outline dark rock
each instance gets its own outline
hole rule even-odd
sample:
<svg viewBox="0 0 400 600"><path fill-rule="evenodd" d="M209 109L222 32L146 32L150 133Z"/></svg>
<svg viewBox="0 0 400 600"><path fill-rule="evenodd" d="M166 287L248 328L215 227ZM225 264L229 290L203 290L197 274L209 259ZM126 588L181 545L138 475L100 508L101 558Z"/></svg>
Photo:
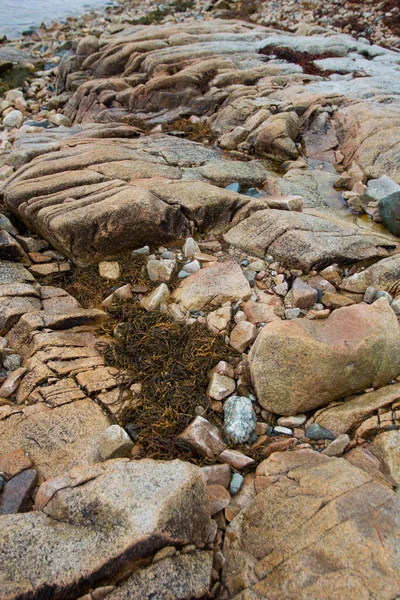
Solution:
<svg viewBox="0 0 400 600"><path fill-rule="evenodd" d="M332 432L316 423L314 423L307 427L305 433L308 438L312 440L335 440L335 437Z"/></svg>
<svg viewBox="0 0 400 600"><path fill-rule="evenodd" d="M396 236L400 236L400 192L395 192L382 199L379 203L379 209L380 215L382 222L387 229Z"/></svg>
<svg viewBox="0 0 400 600"><path fill-rule="evenodd" d="M28 469L15 476L7 482L0 497L0 514L11 514L25 511L27 507L33 490L37 480L37 471L33 469Z"/></svg>

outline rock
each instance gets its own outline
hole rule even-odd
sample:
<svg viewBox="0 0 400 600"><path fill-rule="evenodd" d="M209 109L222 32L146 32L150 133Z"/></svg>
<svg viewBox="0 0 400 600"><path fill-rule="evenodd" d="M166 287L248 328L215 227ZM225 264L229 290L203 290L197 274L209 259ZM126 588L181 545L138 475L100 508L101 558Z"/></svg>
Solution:
<svg viewBox="0 0 400 600"><path fill-rule="evenodd" d="M217 373L213 373L210 378L209 384L207 389L207 393L212 399L217 400L222 400L228 396L230 396L235 391L236 385L235 381L229 377Z"/></svg>
<svg viewBox="0 0 400 600"><path fill-rule="evenodd" d="M163 283L156 288L147 296L143 297L140 301L141 306L147 310L151 311L155 310L160 307L161 304L166 304L170 297L170 292L167 285Z"/></svg>
<svg viewBox="0 0 400 600"><path fill-rule="evenodd" d="M151 600L155 597L165 600L190 600L203 597L207 595L211 582L211 575L213 560L213 553L205 551L166 558L162 561L137 571L123 584L107 595L108 600Z"/></svg>
<svg viewBox="0 0 400 600"><path fill-rule="evenodd" d="M67 117L63 115L58 113L51 116L50 115L49 121L55 125L57 126L70 127L72 126L71 120Z"/></svg>
<svg viewBox="0 0 400 600"><path fill-rule="evenodd" d="M368 304L372 304L375 298L377 291L373 286L369 286L365 291L364 296L364 302L367 302Z"/></svg>
<svg viewBox="0 0 400 600"><path fill-rule="evenodd" d="M189 274L192 274L196 272L201 269L201 266L198 260L194 260L187 263L182 267L183 271Z"/></svg>
<svg viewBox="0 0 400 600"><path fill-rule="evenodd" d="M390 405L397 400L400 394L400 383L395 383L397 384L385 386L375 391L351 397L344 402L337 403L333 403L315 413L314 418L317 423L333 432L335 436L345 433L349 433L356 429L368 415L373 413L379 409Z"/></svg>
<svg viewBox="0 0 400 600"><path fill-rule="evenodd" d="M285 309L285 316L287 320L290 320L298 318L300 316L301 310L300 308L292 308L290 309Z"/></svg>
<svg viewBox="0 0 400 600"><path fill-rule="evenodd" d="M123 428L118 425L112 425L103 432L99 446L99 452L103 460L108 460L114 458L120 458L129 456L134 444L129 436Z"/></svg>
<svg viewBox="0 0 400 600"><path fill-rule="evenodd" d="M251 300L242 303L241 307L245 316L245 320L254 325L261 323L270 323L275 321L279 321L280 319L274 310L274 307L260 302L255 302Z"/></svg>
<svg viewBox="0 0 400 600"><path fill-rule="evenodd" d="M307 419L307 418L304 414L301 414L292 416L284 417L280 417L277 421L278 425L291 428L299 427L305 423Z"/></svg>
<svg viewBox="0 0 400 600"><path fill-rule="evenodd" d="M196 253L200 253L200 249L198 244L197 243L194 239L189 237L190 238L187 238L184 245L182 249L183 254L185 258L192 258Z"/></svg>
<svg viewBox="0 0 400 600"><path fill-rule="evenodd" d="M201 416L197 416L193 422L179 435L179 439L186 443L189 447L201 455L214 458L222 452L226 448L226 444L223 442L221 434L218 428Z"/></svg>
<svg viewBox="0 0 400 600"><path fill-rule="evenodd" d="M211 369L210 376L214 373L216 373L220 375L223 375L229 378L233 379L235 371L233 365L230 364L225 361L219 361L219 362L212 370Z"/></svg>
<svg viewBox="0 0 400 600"><path fill-rule="evenodd" d="M224 429L227 436L234 444L241 444L247 442L255 429L257 420L250 398L242 396L231 396L224 404Z"/></svg>
<svg viewBox="0 0 400 600"><path fill-rule="evenodd" d="M367 446L361 447L362 446L357 446L345 454L344 458L353 465L359 468L367 473L384 485L390 489L393 489L395 483L389 476L385 476L380 469L381 469L381 462L369 450Z"/></svg>
<svg viewBox="0 0 400 600"><path fill-rule="evenodd" d="M304 282L298 277L294 281L291 291L292 291L293 301L294 307L302 309L310 307L318 301L318 291Z"/></svg>
<svg viewBox="0 0 400 600"><path fill-rule="evenodd" d="M308 280L308 285L322 292L322 293L327 292L334 293L336 292L336 288L327 280L322 277L317 275L317 276L310 277Z"/></svg>
<svg viewBox="0 0 400 600"><path fill-rule="evenodd" d="M210 484L207 486L209 499L210 511L211 517L217 513L225 508L229 503L231 499L230 494L225 487L215 484Z"/></svg>
<svg viewBox="0 0 400 600"><path fill-rule="evenodd" d="M149 558L164 546L175 545L179 547L190 544L200 545L207 542L210 524L207 502L207 489L201 470L194 466L177 460L170 462L143 460L139 461L113 460L105 463L75 469L42 485L36 497L36 510L28 514L4 518L5 527L0 534L1 551L12 572L2 569L0 585L4 598L13 599L24 594L36 599L43 598L50 593L56 598L81 594L130 567L133 555L138 560ZM57 547L59 552L48 552L48 547Z"/></svg>
<svg viewBox="0 0 400 600"><path fill-rule="evenodd" d="M328 264L350 262L387 255L387 249L396 245L395 239L388 235L372 233L329 213L315 210L310 214L269 209L257 211L233 227L223 236L226 242L258 256L263 256L267 253L290 268L300 269L306 272L313 268L320 268Z"/></svg>
<svg viewBox="0 0 400 600"><path fill-rule="evenodd" d="M389 177L385 175L377 179L372 179L368 181L366 190L363 195L367 200L372 201L381 201L386 197L392 194L400 191L400 185L395 182Z"/></svg>
<svg viewBox="0 0 400 600"><path fill-rule="evenodd" d="M274 427L274 433L283 435L287 435L292 436L293 434L293 433L292 429L278 425L279 426Z"/></svg>
<svg viewBox="0 0 400 600"><path fill-rule="evenodd" d="M256 497L227 527L223 551L226 560L222 575L230 597L243 593L259 598L280 598L284 589L300 600L318 598L335 599L346 588L354 598L362 598L366 591L371 596L387 600L396 595L400 587L397 551L399 545L398 528L399 497L368 474L343 459L329 458L311 450L275 453L256 468ZM376 530L385 532L384 547ZM351 564L350 571L345 565Z"/></svg>
<svg viewBox="0 0 400 600"><path fill-rule="evenodd" d="M151 281L160 281L169 282L175 269L176 265L176 261L169 259L162 259L160 260L149 260L146 266L148 275Z"/></svg>
<svg viewBox="0 0 400 600"><path fill-rule="evenodd" d="M342 434L336 438L329 446L322 451L322 454L332 457L333 456L341 456L346 448L350 441L350 437L346 434Z"/></svg>
<svg viewBox="0 0 400 600"><path fill-rule="evenodd" d="M326 307L331 308L338 308L350 306L356 302L347 296L336 293L325 292L322 297L322 302Z"/></svg>
<svg viewBox="0 0 400 600"><path fill-rule="evenodd" d="M211 332L217 334L226 331L232 317L232 310L231 306L224 306L214 311L213 311L207 315L207 325Z"/></svg>
<svg viewBox="0 0 400 600"><path fill-rule="evenodd" d="M3 125L8 129L16 128L20 128L22 126L23 120L23 115L21 111L17 110L13 110L7 114L3 119Z"/></svg>
<svg viewBox="0 0 400 600"><path fill-rule="evenodd" d="M237 352L243 353L250 344L256 339L258 332L257 328L253 324L246 321L241 321L234 327L230 335L230 344Z"/></svg>
<svg viewBox="0 0 400 600"><path fill-rule="evenodd" d="M34 276L42 277L47 276L59 273L68 272L71 268L70 262L65 261L58 263L54 263L36 264L30 267L29 270Z"/></svg>
<svg viewBox="0 0 400 600"><path fill-rule="evenodd" d="M230 482L229 489L229 490L232 495L237 494L240 490L242 486L244 481L244 477L240 474L238 473L234 473Z"/></svg>
<svg viewBox="0 0 400 600"><path fill-rule="evenodd" d="M305 433L306 437L313 440L335 440L335 437L332 432L316 423L314 423L306 428Z"/></svg>
<svg viewBox="0 0 400 600"><path fill-rule="evenodd" d="M6 484L0 496L0 515L3 515L24 512L27 508L37 481L37 471L33 469L27 469L11 478Z"/></svg>
<svg viewBox="0 0 400 600"><path fill-rule="evenodd" d="M301 212L303 205L303 198L300 196L277 196L273 197L267 197L267 201L270 208L280 210L297 211Z"/></svg>
<svg viewBox="0 0 400 600"><path fill-rule="evenodd" d="M400 453L399 449L400 439L400 431L396 430L397 431L389 431L381 433L374 439L373 443L368 446L369 451L378 458L381 463L383 472L391 477L398 487L400 484Z"/></svg>
<svg viewBox="0 0 400 600"><path fill-rule="evenodd" d="M395 298L398 288L398 281L400 277L400 256L394 254L394 256L381 260L367 268L344 279L343 280L340 287L345 290L356 293L365 293L368 287L373 287L377 290L384 290L388 292Z"/></svg>
<svg viewBox="0 0 400 600"><path fill-rule="evenodd" d="M262 155L282 162L286 160L295 159L298 157L298 151L294 142L299 133L300 123L298 116L295 112L285 112L279 114L273 115L268 121L266 125L262 128L255 141L255 148L258 153Z"/></svg>
<svg viewBox="0 0 400 600"><path fill-rule="evenodd" d="M389 304L391 304L393 300L392 296L387 292L385 291L377 291L375 295L374 301L379 299L382 298L386 299L387 300Z"/></svg>
<svg viewBox="0 0 400 600"><path fill-rule="evenodd" d="M379 203L379 211L380 217L384 226L392 233L398 237L400 234L400 191L397 191L381 199Z"/></svg>
<svg viewBox="0 0 400 600"><path fill-rule="evenodd" d="M218 456L219 460L220 460L228 464L235 469L239 470L245 468L254 464L256 462L251 458L239 451L230 449L226 449Z"/></svg>
<svg viewBox="0 0 400 600"><path fill-rule="evenodd" d="M6 475L9 479L13 477L23 471L33 466L33 464L30 459L21 448L18 448L4 455L0 456L0 472Z"/></svg>
<svg viewBox="0 0 400 600"><path fill-rule="evenodd" d="M216 465L205 466L201 468L205 476L208 485L215 484L228 488L231 480L231 470L229 464L214 464Z"/></svg>
<svg viewBox="0 0 400 600"><path fill-rule="evenodd" d="M10 373L0 388L0 397L7 398L13 394L18 387L27 370L25 367L22 367Z"/></svg>
<svg viewBox="0 0 400 600"><path fill-rule="evenodd" d="M110 262L104 261L99 263L99 273L100 277L111 280L117 280L121 277L120 267L118 262Z"/></svg>
<svg viewBox="0 0 400 600"><path fill-rule="evenodd" d="M247 300L251 295L251 289L248 282L244 276L240 266L233 262L222 262L201 270L195 273L188 278L181 282L174 292L173 297L176 302L181 303L187 310L200 310L205 306L210 303L215 306L227 301Z"/></svg>
<svg viewBox="0 0 400 600"><path fill-rule="evenodd" d="M397 360L399 326L395 314L383 298L371 305L361 304L335 310L328 318L316 321L304 319L270 324L262 329L249 354L250 370L258 400L263 408L281 415L291 415L323 406L334 400L362 391L370 387L382 387L400 373L400 356Z"/></svg>

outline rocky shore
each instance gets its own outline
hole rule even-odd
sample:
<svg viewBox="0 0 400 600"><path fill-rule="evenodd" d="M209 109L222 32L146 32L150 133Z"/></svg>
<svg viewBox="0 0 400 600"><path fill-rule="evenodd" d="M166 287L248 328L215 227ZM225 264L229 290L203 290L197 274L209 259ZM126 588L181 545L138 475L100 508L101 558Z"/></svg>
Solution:
<svg viewBox="0 0 400 600"><path fill-rule="evenodd" d="M0 45L0 599L130 600L135 599L331 600L339 598L390 600L400 595L400 502L397 489L400 484L400 48L398 7L390 3L355 3L187 2L131 2L27 32L22 40Z"/></svg>

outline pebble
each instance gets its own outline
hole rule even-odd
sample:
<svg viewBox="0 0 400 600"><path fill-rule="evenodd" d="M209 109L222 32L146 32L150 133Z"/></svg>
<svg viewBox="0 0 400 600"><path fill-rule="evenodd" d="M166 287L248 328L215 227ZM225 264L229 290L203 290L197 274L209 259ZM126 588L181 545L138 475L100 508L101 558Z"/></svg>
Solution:
<svg viewBox="0 0 400 600"><path fill-rule="evenodd" d="M186 273L192 274L196 272L201 269L201 266L198 260L194 260L185 264L182 268L182 270L188 272Z"/></svg>
<svg viewBox="0 0 400 600"><path fill-rule="evenodd" d="M131 253L133 256L138 255L149 255L150 251L149 245L148 247L147 245L132 251Z"/></svg>
<svg viewBox="0 0 400 600"><path fill-rule="evenodd" d="M393 300L393 303L392 301L391 306L396 315L400 315L400 298Z"/></svg>
<svg viewBox="0 0 400 600"><path fill-rule="evenodd" d="M364 294L364 298L363 298L366 303L371 304L373 303L375 296L377 292L376 288L372 287L374 286L368 286Z"/></svg>
<svg viewBox="0 0 400 600"><path fill-rule="evenodd" d="M375 301L381 298L384 298L391 304L393 300L392 296L387 292L385 291L379 291L375 293L374 301Z"/></svg>
<svg viewBox="0 0 400 600"><path fill-rule="evenodd" d="M232 476L229 486L229 490L232 495L236 494L241 488L244 481L244 477L240 474L235 472Z"/></svg>
<svg viewBox="0 0 400 600"><path fill-rule="evenodd" d="M288 291L288 284L286 281L275 286L273 289L275 292L277 294L281 296L286 296L286 295Z"/></svg>
<svg viewBox="0 0 400 600"><path fill-rule="evenodd" d="M21 111L17 110L13 110L7 114L3 119L3 124L6 128L10 129L15 128L19 128L22 126L23 120L23 115Z"/></svg>
<svg viewBox="0 0 400 600"><path fill-rule="evenodd" d="M254 464L255 460L239 451L230 449L226 449L219 454L218 458L223 462L228 464L235 469L239 470L245 468Z"/></svg>
<svg viewBox="0 0 400 600"><path fill-rule="evenodd" d="M324 440L326 439L331 440L335 440L335 437L332 432L316 423L312 424L306 428L305 433L306 437L312 440Z"/></svg>
<svg viewBox="0 0 400 600"><path fill-rule="evenodd" d="M114 458L120 458L127 457L130 453L134 445L134 444L127 432L123 428L118 425L112 425L103 432L99 446L99 453L103 460L108 460Z"/></svg>
<svg viewBox="0 0 400 600"><path fill-rule="evenodd" d="M341 434L324 449L321 453L330 456L338 456L342 455L346 447L350 442L350 437L346 434Z"/></svg>
<svg viewBox="0 0 400 600"><path fill-rule="evenodd" d="M297 318L300 316L301 310L300 308L291 308L289 309L285 309L285 316L287 320L292 320Z"/></svg>
<svg viewBox="0 0 400 600"><path fill-rule="evenodd" d="M236 444L244 443L248 441L251 435L255 430L257 419L250 399L244 396L231 396L224 404L224 429L228 438Z"/></svg>
<svg viewBox="0 0 400 600"><path fill-rule="evenodd" d="M167 303L170 297L170 292L167 285L163 283L156 288L147 296L143 297L140 301L141 306L146 310L150 311L155 310L160 307L160 304Z"/></svg>
<svg viewBox="0 0 400 600"><path fill-rule="evenodd" d="M293 432L290 428L278 425L279 426L274 427L274 433L293 436Z"/></svg>
<svg viewBox="0 0 400 600"><path fill-rule="evenodd" d="M6 379L2 385L0 389L0 398L7 398L12 395L17 388L20 382L28 369L21 367L16 370L11 372Z"/></svg>
<svg viewBox="0 0 400 600"><path fill-rule="evenodd" d="M222 452L226 447L226 445L222 439L221 433L217 427L201 416L197 416L185 429L178 437L199 454L206 457L214 458Z"/></svg>
<svg viewBox="0 0 400 600"><path fill-rule="evenodd" d="M192 258L195 254L196 253L200 253L200 249L197 243L193 238L189 237L190 238L187 238L184 245L182 249L183 254L185 258Z"/></svg>
<svg viewBox="0 0 400 600"><path fill-rule="evenodd" d="M209 397L217 401L222 400L228 396L229 396L235 391L236 385L235 381L229 377L222 375L218 373L212 373L209 384L207 389L207 393Z"/></svg>
<svg viewBox="0 0 400 600"><path fill-rule="evenodd" d="M231 470L229 464L216 464L214 465L206 466L202 467L202 471L206 478L207 484L216 484L221 485L226 488L230 485L231 477Z"/></svg>
<svg viewBox="0 0 400 600"><path fill-rule="evenodd" d="M256 339L258 332L257 328L252 324L246 321L240 321L234 328L231 333L230 338L230 345L236 350L242 354L250 344Z"/></svg>
<svg viewBox="0 0 400 600"><path fill-rule="evenodd" d="M292 428L301 426L305 423L307 419L306 415L302 414L297 415L281 417L277 420L277 422L279 426Z"/></svg>

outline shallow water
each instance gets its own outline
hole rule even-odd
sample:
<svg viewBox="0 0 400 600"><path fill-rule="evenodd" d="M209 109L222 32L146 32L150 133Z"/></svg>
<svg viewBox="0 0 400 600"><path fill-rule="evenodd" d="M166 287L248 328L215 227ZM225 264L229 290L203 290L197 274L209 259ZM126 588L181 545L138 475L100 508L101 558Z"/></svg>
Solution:
<svg viewBox="0 0 400 600"><path fill-rule="evenodd" d="M14 39L20 37L23 31L32 27L38 26L44 21L47 25L54 20L61 20L69 16L78 16L91 8L97 8L111 3L106 0L0 0L0 36L5 35L10 39Z"/></svg>

